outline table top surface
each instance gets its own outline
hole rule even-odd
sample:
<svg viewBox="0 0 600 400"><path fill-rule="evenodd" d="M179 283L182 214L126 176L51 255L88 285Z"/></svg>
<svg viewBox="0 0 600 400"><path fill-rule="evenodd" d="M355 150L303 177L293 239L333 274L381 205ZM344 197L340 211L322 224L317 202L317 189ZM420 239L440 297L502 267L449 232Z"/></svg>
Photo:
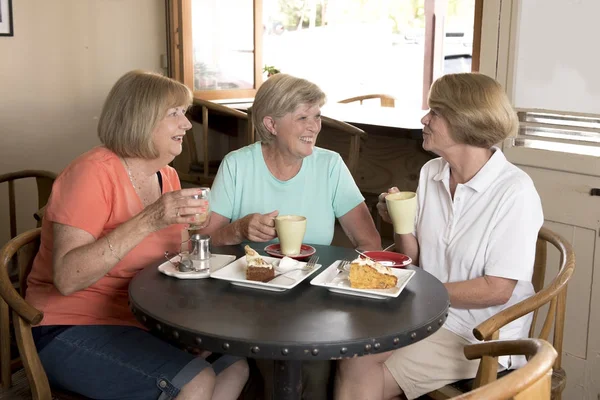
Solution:
<svg viewBox="0 0 600 400"><path fill-rule="evenodd" d="M379 300L334 293L324 288L310 285L310 281L335 261L341 259L352 259L356 254L353 249L315 245L321 268L294 288L284 292L273 292L236 286L226 281L212 279L182 280L162 275L154 265L142 271L132 280L129 288L131 308L138 319L155 333L189 346L203 348L213 351L224 351L230 354L260 358L329 359L391 350L422 339L436 331L445 321L449 304L448 294L442 283L433 276L417 267L409 266L417 272L397 298ZM242 246L227 246L212 249L214 254L232 254L240 258L244 254ZM255 244L254 249L263 248L262 244Z"/></svg>
<svg viewBox="0 0 600 400"><path fill-rule="evenodd" d="M423 126L420 121L427 112L426 110L388 107L383 107L371 105L361 105L357 103L350 103L348 104L331 102L333 103L327 103L321 108L322 115L352 124L392 128L413 131L421 131ZM246 110L253 105L250 101L243 103L239 103L223 104L229 107L241 110Z"/></svg>

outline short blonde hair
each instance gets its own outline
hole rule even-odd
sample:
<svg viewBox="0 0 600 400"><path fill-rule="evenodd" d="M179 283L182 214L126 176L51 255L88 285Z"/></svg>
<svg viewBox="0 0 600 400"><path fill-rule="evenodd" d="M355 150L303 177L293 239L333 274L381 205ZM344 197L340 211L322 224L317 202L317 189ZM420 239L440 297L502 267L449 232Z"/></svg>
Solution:
<svg viewBox="0 0 600 400"><path fill-rule="evenodd" d="M455 142L483 148L488 148L502 141L508 137L516 135L518 128L518 118L502 86L495 80L485 75L476 73L447 74L435 81L430 89L428 102L430 109L437 112L447 120L450 128L450 134Z"/></svg>
<svg viewBox="0 0 600 400"><path fill-rule="evenodd" d="M259 139L264 143L269 143L274 140L273 136L264 125L263 118L269 116L277 120L294 111L302 104L323 106L326 100L326 95L317 85L307 80L299 78L287 74L279 73L272 76L265 81L257 91L251 110L252 114L252 121L255 127Z"/></svg>
<svg viewBox="0 0 600 400"><path fill-rule="evenodd" d="M105 147L122 157L136 157L148 159L154 159L159 155L153 144L153 132L156 126L166 115L168 109L181 106L188 107L192 102L192 92L184 85L174 80L159 74L140 70L134 70L125 74L114 84L105 101L98 124L98 137Z"/></svg>

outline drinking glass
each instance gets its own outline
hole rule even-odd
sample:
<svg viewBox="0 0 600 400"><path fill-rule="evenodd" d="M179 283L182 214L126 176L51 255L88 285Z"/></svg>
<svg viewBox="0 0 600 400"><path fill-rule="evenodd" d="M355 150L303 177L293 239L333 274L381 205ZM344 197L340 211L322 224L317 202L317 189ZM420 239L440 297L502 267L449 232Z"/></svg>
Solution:
<svg viewBox="0 0 600 400"><path fill-rule="evenodd" d="M201 193L196 195L191 196L195 199L200 199L205 200L206 208L204 212L199 214L195 214L194 222L190 223L188 230L190 231L190 235L194 234L198 230L203 227L205 222L207 219L210 212L210 204L209 200L210 192L210 188L206 187L200 187Z"/></svg>

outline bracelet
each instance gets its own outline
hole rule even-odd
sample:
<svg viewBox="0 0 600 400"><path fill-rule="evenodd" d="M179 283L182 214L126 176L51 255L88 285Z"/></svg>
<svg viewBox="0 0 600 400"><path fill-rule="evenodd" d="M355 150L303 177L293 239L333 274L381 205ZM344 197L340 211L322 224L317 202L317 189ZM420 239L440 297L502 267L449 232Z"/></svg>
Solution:
<svg viewBox="0 0 600 400"><path fill-rule="evenodd" d="M114 249L108 238L108 236L105 236L109 249L112 255L118 259L119 261L123 260L118 255Z"/></svg>

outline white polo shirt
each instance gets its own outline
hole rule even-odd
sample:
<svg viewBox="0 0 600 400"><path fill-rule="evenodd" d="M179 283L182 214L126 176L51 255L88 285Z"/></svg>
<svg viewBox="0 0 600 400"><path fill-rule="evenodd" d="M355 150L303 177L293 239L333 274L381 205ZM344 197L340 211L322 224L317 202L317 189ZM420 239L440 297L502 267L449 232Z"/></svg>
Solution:
<svg viewBox="0 0 600 400"><path fill-rule="evenodd" d="M543 217L541 201L530 177L522 170L508 162L499 148L493 147L493 155L479 172L467 184L457 184L453 202L449 189L450 167L442 157L429 161L421 170L418 191L418 211L416 225L416 234L420 248L420 266L444 283L468 280L487 275L519 280L510 299L506 304L482 309L458 309L451 307L444 327L474 343L479 341L472 335L472 329L485 320L504 309L534 294L531 282L533 271L537 234L543 223ZM527 337L532 317L527 315L500 329L500 339L515 339ZM506 358L500 362L508 368ZM514 359L512 367L521 363Z"/></svg>

